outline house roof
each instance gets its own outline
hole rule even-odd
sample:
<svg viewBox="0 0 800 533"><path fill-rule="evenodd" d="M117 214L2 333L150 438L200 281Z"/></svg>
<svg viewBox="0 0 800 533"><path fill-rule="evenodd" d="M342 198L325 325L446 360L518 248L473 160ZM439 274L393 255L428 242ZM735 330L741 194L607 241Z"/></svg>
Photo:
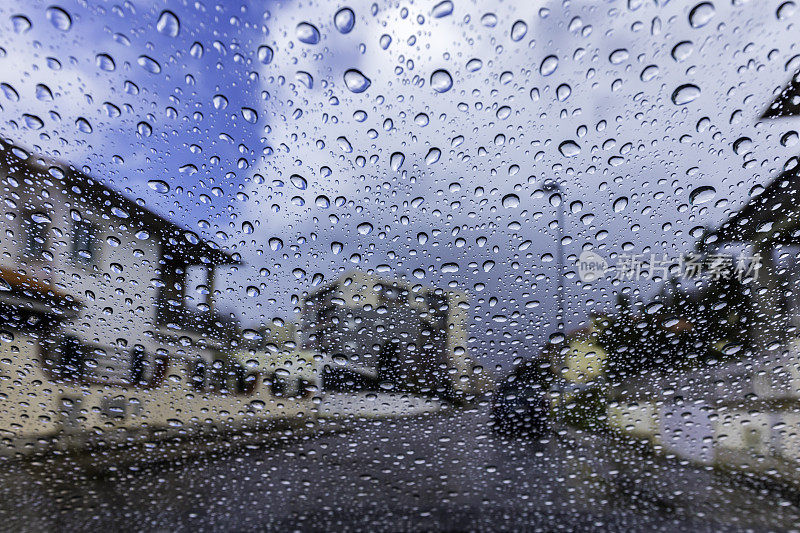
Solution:
<svg viewBox="0 0 800 533"><path fill-rule="evenodd" d="M793 77L787 85L764 112L761 118L771 118L795 116L800 116L800 70Z"/></svg>
<svg viewBox="0 0 800 533"><path fill-rule="evenodd" d="M18 309L27 309L34 313L47 314L70 315L78 310L80 303L73 297L54 287L49 283L32 277L19 271L0 266L0 308L5 304Z"/></svg>
<svg viewBox="0 0 800 533"><path fill-rule="evenodd" d="M785 244L794 244L800 242L800 235L798 231L800 212L800 168L796 167L782 173L769 183L762 192L748 201L739 211L735 213L714 232L721 243L736 242L770 241ZM760 118L773 118L795 116L800 116L800 72L799 70L764 112Z"/></svg>
<svg viewBox="0 0 800 533"><path fill-rule="evenodd" d="M143 205L144 201L131 199L72 166L66 163L36 154L0 138L0 157L11 169L30 174L37 174L43 179L62 183L66 189L116 216L129 219L138 226L160 236L166 249L166 259L186 264L211 264L215 265L240 264L240 260L219 247L216 243L202 239L199 235L167 219Z"/></svg>
<svg viewBox="0 0 800 533"><path fill-rule="evenodd" d="M762 192L752 198L726 221L719 228L715 233L721 243L730 242L747 242L771 240L777 243L789 244L800 240L796 230L800 224L800 167L789 171L785 171L768 184Z"/></svg>

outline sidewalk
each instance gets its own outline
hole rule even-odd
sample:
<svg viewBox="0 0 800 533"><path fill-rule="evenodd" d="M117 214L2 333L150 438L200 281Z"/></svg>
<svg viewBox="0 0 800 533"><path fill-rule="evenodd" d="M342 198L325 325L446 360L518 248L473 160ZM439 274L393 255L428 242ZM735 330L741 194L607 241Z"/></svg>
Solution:
<svg viewBox="0 0 800 533"><path fill-rule="evenodd" d="M450 408L440 400L399 393L376 393L372 392L340 393L326 393L319 406L317 416L321 418L337 419L344 418L383 418L406 417L438 412Z"/></svg>

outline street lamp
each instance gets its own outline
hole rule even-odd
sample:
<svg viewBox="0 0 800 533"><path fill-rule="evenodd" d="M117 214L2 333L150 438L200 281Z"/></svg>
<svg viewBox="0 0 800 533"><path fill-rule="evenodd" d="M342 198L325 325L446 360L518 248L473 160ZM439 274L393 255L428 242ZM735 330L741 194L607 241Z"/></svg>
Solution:
<svg viewBox="0 0 800 533"><path fill-rule="evenodd" d="M565 223L564 202L561 185L556 179L546 179L541 187L544 192L551 193L550 201L551 205L558 207L557 217L558 233L558 248L557 253L558 275L558 283L557 294L559 303L558 322L559 331L564 332L566 316L564 286L564 227Z"/></svg>

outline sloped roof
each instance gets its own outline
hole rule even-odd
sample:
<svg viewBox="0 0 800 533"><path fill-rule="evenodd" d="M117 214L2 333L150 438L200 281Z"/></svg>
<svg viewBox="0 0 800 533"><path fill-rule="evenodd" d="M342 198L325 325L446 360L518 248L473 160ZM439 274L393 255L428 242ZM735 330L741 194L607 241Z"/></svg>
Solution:
<svg viewBox="0 0 800 533"><path fill-rule="evenodd" d="M783 172L770 182L761 193L751 199L716 230L715 234L721 242L747 242L769 240L780 243L791 243L800 241L796 231L800 221L800 167ZM800 116L800 72L799 70L764 112L760 118L772 118Z"/></svg>
<svg viewBox="0 0 800 533"><path fill-rule="evenodd" d="M762 118L774 118L781 117L800 116L800 70L793 77L787 85L762 114Z"/></svg>
<svg viewBox="0 0 800 533"><path fill-rule="evenodd" d="M749 242L769 239L777 242L787 243L797 241L799 236L793 234L800 223L800 168L782 173L769 183L761 193L752 198L726 221L719 228L715 233L721 242Z"/></svg>
<svg viewBox="0 0 800 533"><path fill-rule="evenodd" d="M32 277L21 272L0 266L0 304L8 304L15 308L26 308L34 312L46 314L57 314L66 315L76 312L80 304L74 297L65 293L54 287L49 283Z"/></svg>
<svg viewBox="0 0 800 533"><path fill-rule="evenodd" d="M142 201L135 201L107 186L69 164L39 155L32 154L27 150L0 138L0 157L12 170L28 175L33 174L50 181L62 183L66 190L91 202L106 211L117 216L126 217L138 226L160 236L169 251L166 259L188 264L208 263L216 265L239 264L239 260L220 248L217 244L203 239L194 232L172 222L143 205Z"/></svg>

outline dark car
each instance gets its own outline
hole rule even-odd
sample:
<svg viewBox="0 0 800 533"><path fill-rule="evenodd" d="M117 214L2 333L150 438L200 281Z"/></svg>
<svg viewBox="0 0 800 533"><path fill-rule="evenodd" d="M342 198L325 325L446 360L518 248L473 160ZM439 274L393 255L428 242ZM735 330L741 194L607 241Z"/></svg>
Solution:
<svg viewBox="0 0 800 533"><path fill-rule="evenodd" d="M552 377L548 369L549 364L538 361L527 361L516 368L514 372L495 389L491 402L491 416L493 429L500 433L512 435L521 435L535 437L543 436L549 432L550 426L550 407L549 388Z"/></svg>

